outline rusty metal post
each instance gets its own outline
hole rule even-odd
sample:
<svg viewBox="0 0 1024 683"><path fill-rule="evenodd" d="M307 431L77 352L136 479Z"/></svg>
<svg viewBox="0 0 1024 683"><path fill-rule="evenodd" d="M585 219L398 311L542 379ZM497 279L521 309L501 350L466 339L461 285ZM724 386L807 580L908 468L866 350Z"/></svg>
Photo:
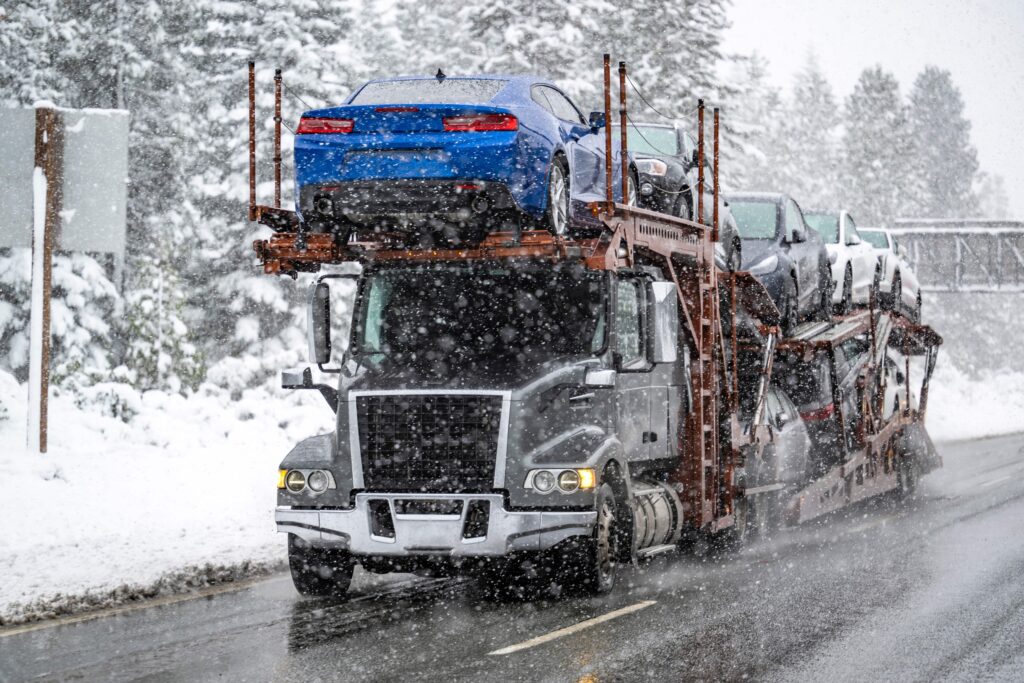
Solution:
<svg viewBox="0 0 1024 683"><path fill-rule="evenodd" d="M256 221L256 211L256 122L255 99L255 62L249 61L248 86L249 114L249 200L248 221Z"/></svg>
<svg viewBox="0 0 1024 683"><path fill-rule="evenodd" d="M713 110L713 198L712 241L719 242L719 199L720 201L719 189L719 108L715 107Z"/></svg>
<svg viewBox="0 0 1024 683"><path fill-rule="evenodd" d="M909 415L911 411L911 388L910 365L910 355L909 342L905 341L903 351L905 355L905 373L906 395L906 404L904 414Z"/></svg>
<svg viewBox="0 0 1024 683"><path fill-rule="evenodd" d="M274 132L274 208L280 208L281 204L281 128L282 118L281 114L282 94L282 72L280 68L276 68L274 77L275 87Z"/></svg>
<svg viewBox="0 0 1024 683"><path fill-rule="evenodd" d="M698 172L697 203L697 222L703 225L705 224L704 217L704 103L703 99L698 99L698 129L697 133L698 153Z"/></svg>
<svg viewBox="0 0 1024 683"><path fill-rule="evenodd" d="M611 87L610 64L610 54L605 54L603 58L604 74L604 101L605 123L605 163L607 212L610 216L614 212L613 183L613 158L611 120Z"/></svg>
<svg viewBox="0 0 1024 683"><path fill-rule="evenodd" d="M52 254L57 242L63 195L63 153L64 143L63 116L53 108L41 107L36 109L35 151L33 184L35 217L33 233L32 264L32 285L30 309L30 348L28 426L28 448L39 453L46 453L48 445L48 399L51 347L50 318L52 283Z"/></svg>
<svg viewBox="0 0 1024 683"><path fill-rule="evenodd" d="M628 204L629 194L628 190L629 178L629 166L627 136L627 126L626 85L626 65L625 61L619 61L619 89L620 139L620 156L622 191L622 204Z"/></svg>

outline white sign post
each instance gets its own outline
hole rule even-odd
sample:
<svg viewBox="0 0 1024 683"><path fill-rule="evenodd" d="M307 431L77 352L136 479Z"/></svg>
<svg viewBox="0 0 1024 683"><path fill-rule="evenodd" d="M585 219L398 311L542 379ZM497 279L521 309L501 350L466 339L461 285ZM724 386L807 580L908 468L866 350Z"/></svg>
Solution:
<svg viewBox="0 0 1024 683"><path fill-rule="evenodd" d="M128 114L123 111L59 109L49 104L39 104L34 110L0 109L0 189L0 247L32 247L32 280L30 310L29 400L27 442L30 449L41 454L47 451L48 403L51 346L50 307L52 284L52 256L55 249L115 253L123 260L125 240Z"/></svg>

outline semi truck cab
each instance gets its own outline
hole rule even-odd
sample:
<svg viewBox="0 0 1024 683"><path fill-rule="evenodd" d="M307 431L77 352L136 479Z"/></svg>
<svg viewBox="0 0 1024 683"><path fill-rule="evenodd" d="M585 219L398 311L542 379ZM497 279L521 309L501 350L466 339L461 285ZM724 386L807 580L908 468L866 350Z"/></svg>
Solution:
<svg viewBox="0 0 1024 683"><path fill-rule="evenodd" d="M350 336L336 388L311 384L311 372L286 373L285 387L320 389L337 414L335 432L305 439L286 456L280 467L276 519L279 531L287 533L293 578L300 592L318 595L344 593L356 562L373 571L406 571L424 568L512 571L522 557L556 559L582 584L599 593L612 587L615 562L627 560L642 548L675 543L682 509L678 494L663 481L676 462L678 420L688 399L688 360L680 339L677 289L654 269L594 270L577 261L525 260L394 262L368 265L359 276ZM311 288L309 303L311 359L322 367L331 360L329 279L321 278Z"/></svg>

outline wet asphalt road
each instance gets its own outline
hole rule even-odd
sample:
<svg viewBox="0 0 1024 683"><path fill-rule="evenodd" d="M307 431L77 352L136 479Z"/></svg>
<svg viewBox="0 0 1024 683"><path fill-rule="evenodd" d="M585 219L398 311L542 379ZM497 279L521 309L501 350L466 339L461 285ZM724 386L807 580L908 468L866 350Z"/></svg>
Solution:
<svg viewBox="0 0 1024 683"><path fill-rule="evenodd" d="M361 578L354 597L344 603L298 598L286 577L272 578L240 591L78 623L0 637L0 680L303 681L412 680L578 681L722 679L793 680L1024 680L1024 435L940 446L947 467L924 478L916 499L904 507L885 501L782 533L726 558L704 559L675 554L624 572L611 596L507 603L486 602L468 579ZM633 605L637 608L596 625L510 654L487 654Z"/></svg>

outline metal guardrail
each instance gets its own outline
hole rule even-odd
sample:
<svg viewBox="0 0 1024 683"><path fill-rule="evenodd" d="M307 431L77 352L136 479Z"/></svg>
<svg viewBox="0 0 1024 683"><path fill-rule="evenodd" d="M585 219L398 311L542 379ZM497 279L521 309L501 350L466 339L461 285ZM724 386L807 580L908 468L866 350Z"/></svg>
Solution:
<svg viewBox="0 0 1024 683"><path fill-rule="evenodd" d="M899 219L890 230L907 250L910 263L918 277L922 289L926 291L956 291L1003 292L1024 291L1024 222L1014 221L977 220Z"/></svg>

